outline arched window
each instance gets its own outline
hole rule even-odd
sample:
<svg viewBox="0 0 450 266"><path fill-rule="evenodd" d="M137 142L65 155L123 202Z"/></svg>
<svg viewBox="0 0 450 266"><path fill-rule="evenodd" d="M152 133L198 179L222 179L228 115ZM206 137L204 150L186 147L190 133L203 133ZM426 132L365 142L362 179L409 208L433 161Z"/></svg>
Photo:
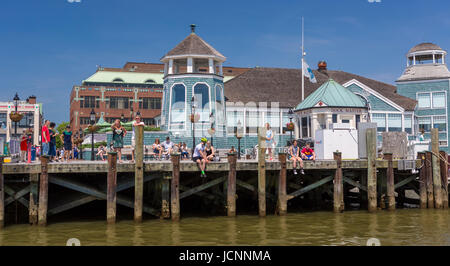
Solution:
<svg viewBox="0 0 450 266"><path fill-rule="evenodd" d="M216 85L215 90L215 98L216 120L218 124L224 124L225 122L225 113L224 102L223 91L222 86L218 85Z"/></svg>
<svg viewBox="0 0 450 266"><path fill-rule="evenodd" d="M209 90L209 86L203 83L199 83L194 86L194 92L196 104L196 108L197 108L196 112L200 114L200 122L204 122L209 121L210 110L209 99L210 101Z"/></svg>
<svg viewBox="0 0 450 266"><path fill-rule="evenodd" d="M186 96L186 89L184 85L182 84L176 84L172 87L171 92L171 106L170 123L171 123L170 127L173 129L183 129L186 119L185 110L186 102L185 104Z"/></svg>
<svg viewBox="0 0 450 266"><path fill-rule="evenodd" d="M152 84L156 83L153 79L149 79L144 82L147 84Z"/></svg>
<svg viewBox="0 0 450 266"><path fill-rule="evenodd" d="M123 83L124 82L123 79L120 78L116 78L112 81L114 82Z"/></svg>

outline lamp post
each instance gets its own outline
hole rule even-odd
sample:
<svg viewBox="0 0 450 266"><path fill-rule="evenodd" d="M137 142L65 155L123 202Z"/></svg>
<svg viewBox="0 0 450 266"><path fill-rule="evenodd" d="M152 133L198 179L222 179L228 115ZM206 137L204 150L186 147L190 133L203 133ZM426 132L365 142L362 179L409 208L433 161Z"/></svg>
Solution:
<svg viewBox="0 0 450 266"><path fill-rule="evenodd" d="M95 160L94 151L94 131L95 118L96 114L94 109L92 109L90 115L91 133L92 134L91 137L92 137L91 142L91 161L93 161Z"/></svg>
<svg viewBox="0 0 450 266"><path fill-rule="evenodd" d="M191 116L190 118L192 126L193 141L192 150L192 156L193 156L195 148L195 120L196 116L195 109L196 109L195 96L192 96L191 101Z"/></svg>
<svg viewBox="0 0 450 266"><path fill-rule="evenodd" d="M27 163L31 163L31 155L32 137L32 128L33 124L31 122L32 120L30 116L28 125L29 125L27 136Z"/></svg>
<svg viewBox="0 0 450 266"><path fill-rule="evenodd" d="M20 100L20 99L17 92L16 93L14 99L13 98L15 105L15 112L17 115L18 111L18 103ZM16 138L17 136L17 124L20 120L19 121L15 121L15 130L14 134Z"/></svg>
<svg viewBox="0 0 450 266"><path fill-rule="evenodd" d="M240 120L239 120L237 124L236 132L235 135L238 140L238 159L242 158L241 157L240 148L240 141L243 136L243 126Z"/></svg>
<svg viewBox="0 0 450 266"><path fill-rule="evenodd" d="M133 108L133 104L131 104L130 111L130 121L134 120L133 119L133 115L134 109Z"/></svg>
<svg viewBox="0 0 450 266"><path fill-rule="evenodd" d="M81 140L80 147L80 160L83 160L83 138L84 140L83 135L83 130L81 126L80 125L79 132L79 136Z"/></svg>
<svg viewBox="0 0 450 266"><path fill-rule="evenodd" d="M211 144L213 147L213 137L215 133L215 129L214 125L215 119L214 115L211 111L209 118L210 126L210 130L209 128L208 132L211 137Z"/></svg>
<svg viewBox="0 0 450 266"><path fill-rule="evenodd" d="M293 114L293 110L291 107L288 112L288 114L290 122L290 126L292 126L292 121L294 113ZM291 128L289 128L290 132L290 144L292 144L292 133L293 129Z"/></svg>

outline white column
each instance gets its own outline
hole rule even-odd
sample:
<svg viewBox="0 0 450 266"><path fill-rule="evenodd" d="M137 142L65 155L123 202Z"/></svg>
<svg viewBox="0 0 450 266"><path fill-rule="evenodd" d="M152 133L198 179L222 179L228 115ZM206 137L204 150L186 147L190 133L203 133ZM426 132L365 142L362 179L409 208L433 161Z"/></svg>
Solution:
<svg viewBox="0 0 450 266"><path fill-rule="evenodd" d="M414 54L413 59L413 65L416 65L416 56Z"/></svg>
<svg viewBox="0 0 450 266"><path fill-rule="evenodd" d="M436 62L435 58L435 54L434 51L432 55L433 57L433 64L437 63Z"/></svg>
<svg viewBox="0 0 450 266"><path fill-rule="evenodd" d="M166 63L168 62L164 63L164 75L165 77L168 73L168 63ZM78 99L78 96L77 97Z"/></svg>
<svg viewBox="0 0 450 266"><path fill-rule="evenodd" d="M445 54L442 54L442 64L445 64Z"/></svg>
<svg viewBox="0 0 450 266"><path fill-rule="evenodd" d="M39 129L40 123L39 119L40 113L39 105L36 105L34 109L34 115L33 136L33 143L36 145L40 144L39 143L39 133L40 135ZM76 130L74 129L73 129L71 130Z"/></svg>
<svg viewBox="0 0 450 266"><path fill-rule="evenodd" d="M210 74L214 74L215 73L214 68L214 60L211 58L209 58L209 72Z"/></svg>
<svg viewBox="0 0 450 266"><path fill-rule="evenodd" d="M11 136L11 120L10 118L11 108L9 108L7 109L6 126L6 142L10 142Z"/></svg>
<svg viewBox="0 0 450 266"><path fill-rule="evenodd" d="M402 113L402 122L401 120L402 126L402 132L406 131L405 130L405 124L404 113Z"/></svg>
<svg viewBox="0 0 450 266"><path fill-rule="evenodd" d="M173 59L170 59L169 62L168 73L169 75L174 73L173 70Z"/></svg>
<svg viewBox="0 0 450 266"><path fill-rule="evenodd" d="M193 59L192 57L188 57L187 60L187 73L193 73Z"/></svg>
<svg viewBox="0 0 450 266"><path fill-rule="evenodd" d="M223 64L221 61L219 64L219 75L222 76L223 76Z"/></svg>

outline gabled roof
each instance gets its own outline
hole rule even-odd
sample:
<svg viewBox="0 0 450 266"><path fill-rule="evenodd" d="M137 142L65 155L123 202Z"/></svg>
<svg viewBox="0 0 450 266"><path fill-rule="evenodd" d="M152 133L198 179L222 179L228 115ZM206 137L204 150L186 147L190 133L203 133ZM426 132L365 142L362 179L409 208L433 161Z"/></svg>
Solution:
<svg viewBox="0 0 450 266"><path fill-rule="evenodd" d="M302 102L294 109L298 110L302 110L309 109L315 107L351 107L362 108L367 107L361 97L358 96L332 79L330 79L323 84L311 94Z"/></svg>
<svg viewBox="0 0 450 266"><path fill-rule="evenodd" d="M181 42L174 48L166 54L163 58L167 57L183 55L194 55L211 56L220 57L225 61L226 58L219 52L201 38L196 33L192 32Z"/></svg>
<svg viewBox="0 0 450 266"><path fill-rule="evenodd" d="M225 95L228 101L233 102L254 102L258 104L260 102L278 102L280 108L292 108L296 106L300 103L302 98L301 91L301 69L265 68L256 67L240 75L225 83ZM413 111L417 104L416 100L397 94L395 86L371 79L347 72L328 70L324 71L312 70L317 79L317 83L312 83L305 77L305 98L326 82L331 78L339 84L344 84L354 79L359 81L392 101L408 111Z"/></svg>

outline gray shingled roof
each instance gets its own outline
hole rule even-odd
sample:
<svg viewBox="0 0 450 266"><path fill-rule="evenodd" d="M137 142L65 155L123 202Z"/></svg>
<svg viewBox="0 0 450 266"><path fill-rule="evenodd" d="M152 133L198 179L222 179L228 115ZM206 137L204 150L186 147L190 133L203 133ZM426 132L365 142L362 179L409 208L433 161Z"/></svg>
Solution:
<svg viewBox="0 0 450 266"><path fill-rule="evenodd" d="M443 50L442 48L435 44L431 43L422 43L420 44L419 44L410 49L408 53L412 53L420 51L435 50Z"/></svg>
<svg viewBox="0 0 450 266"><path fill-rule="evenodd" d="M284 108L295 107L301 102L301 69L263 68L258 67L250 70L225 83L225 95L228 101L233 102L243 102L244 104L248 102L279 102L279 106ZM331 78L340 84L343 84L353 79L355 79L366 85L397 104L407 110L414 110L417 103L415 100L397 94L395 86L357 75L342 71L337 71L329 70L324 73L313 69L314 74L316 75L317 83L312 83L305 77L305 98Z"/></svg>
<svg viewBox="0 0 450 266"><path fill-rule="evenodd" d="M216 50L195 33L191 33L181 42L174 48L165 55L165 57L169 56L184 55L204 55L215 56L225 58L221 53Z"/></svg>

